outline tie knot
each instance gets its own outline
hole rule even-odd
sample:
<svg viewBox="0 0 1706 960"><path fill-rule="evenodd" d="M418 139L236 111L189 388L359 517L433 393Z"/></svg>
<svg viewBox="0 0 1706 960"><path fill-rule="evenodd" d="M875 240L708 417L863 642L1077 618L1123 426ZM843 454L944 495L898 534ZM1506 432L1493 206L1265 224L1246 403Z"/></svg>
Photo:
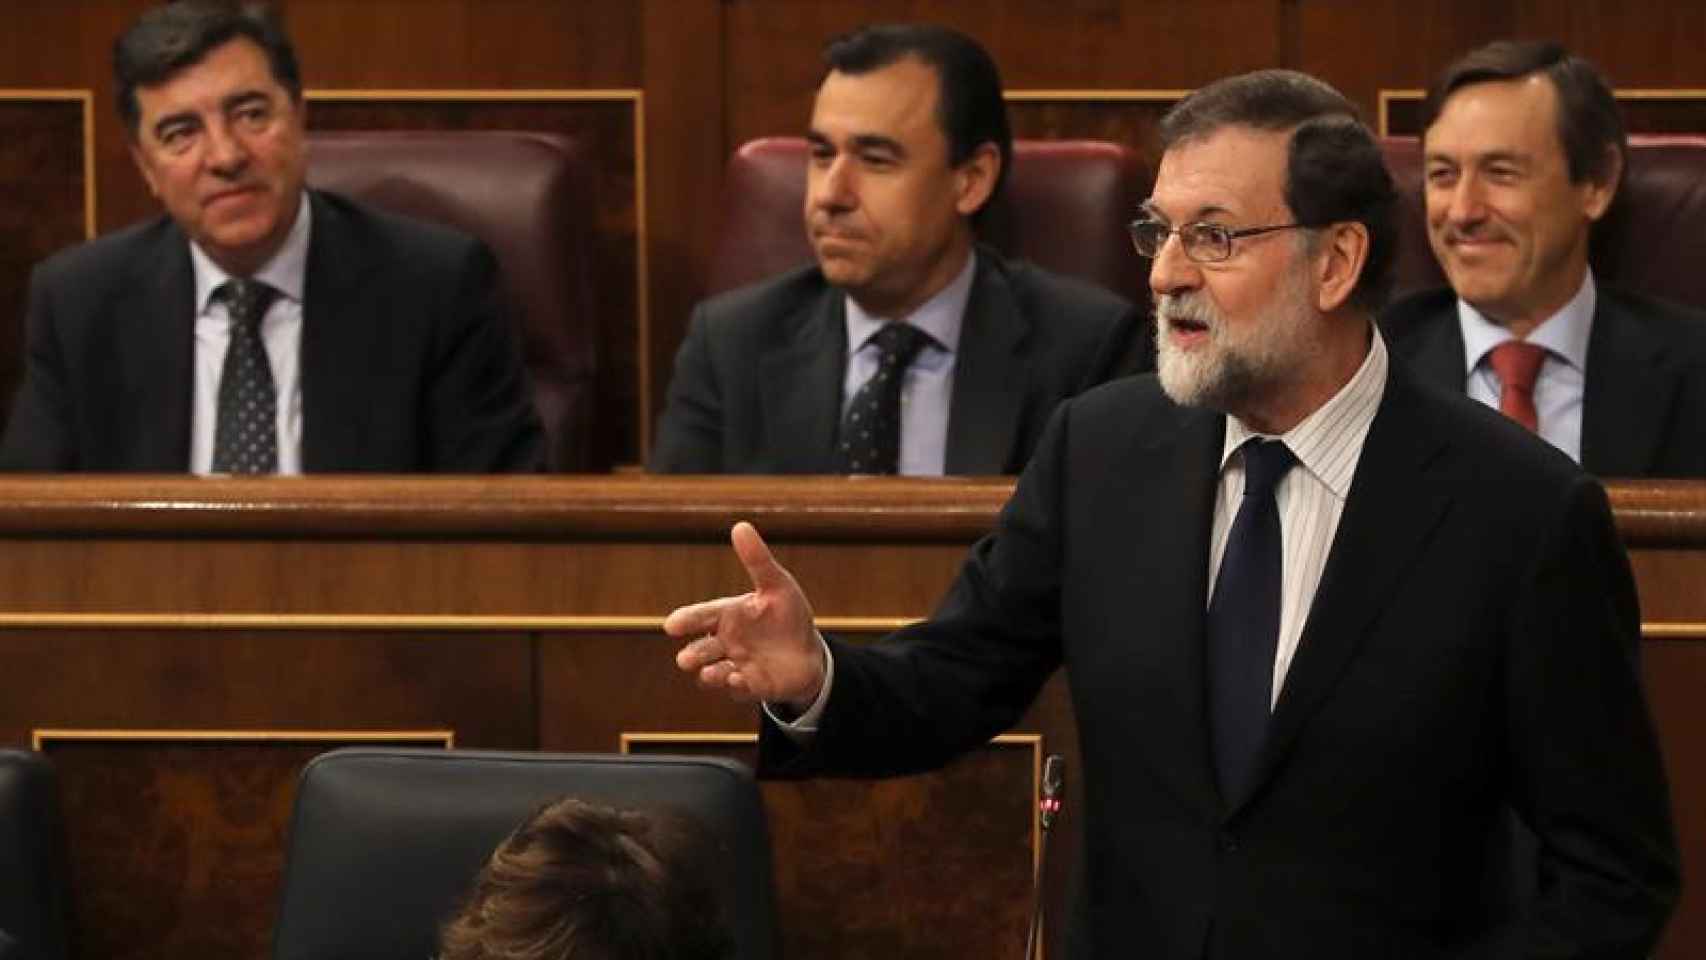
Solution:
<svg viewBox="0 0 1706 960"><path fill-rule="evenodd" d="M1293 454L1281 440L1250 439L1243 446L1245 478L1244 496L1270 496L1280 480L1296 462Z"/></svg>
<svg viewBox="0 0 1706 960"><path fill-rule="evenodd" d="M879 368L904 368L912 362L925 345L931 341L931 336L907 323L887 323L870 339L879 347Z"/></svg>
<svg viewBox="0 0 1706 960"><path fill-rule="evenodd" d="M1489 358L1490 364L1504 386L1528 393L1532 392L1538 373L1546 354L1545 348L1522 340L1509 340L1494 347Z"/></svg>
<svg viewBox="0 0 1706 960"><path fill-rule="evenodd" d="M221 285L214 296L225 303L234 325L247 330L258 329L261 320L279 292L264 282L234 278Z"/></svg>

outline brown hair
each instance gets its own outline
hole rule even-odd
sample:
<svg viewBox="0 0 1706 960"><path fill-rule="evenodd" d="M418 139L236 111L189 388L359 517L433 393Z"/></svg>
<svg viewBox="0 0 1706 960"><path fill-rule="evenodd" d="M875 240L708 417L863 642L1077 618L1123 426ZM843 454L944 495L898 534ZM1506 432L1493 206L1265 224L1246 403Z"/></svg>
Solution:
<svg viewBox="0 0 1706 960"><path fill-rule="evenodd" d="M443 928L441 960L724 960L732 948L709 879L709 852L702 833L680 817L614 809L567 798L539 810L501 844L478 876L463 909Z"/></svg>

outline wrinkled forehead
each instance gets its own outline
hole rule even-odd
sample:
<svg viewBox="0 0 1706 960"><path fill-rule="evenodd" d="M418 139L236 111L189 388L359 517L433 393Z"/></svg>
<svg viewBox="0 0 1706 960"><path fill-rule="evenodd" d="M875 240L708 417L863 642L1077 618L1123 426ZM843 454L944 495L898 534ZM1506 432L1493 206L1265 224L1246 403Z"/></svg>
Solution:
<svg viewBox="0 0 1706 960"><path fill-rule="evenodd" d="M1260 221L1264 223L1290 215L1284 193L1291 131L1264 131L1240 126L1226 126L1201 136L1184 139L1171 146L1162 157L1152 194L1144 209L1174 224L1213 219L1243 225Z"/></svg>

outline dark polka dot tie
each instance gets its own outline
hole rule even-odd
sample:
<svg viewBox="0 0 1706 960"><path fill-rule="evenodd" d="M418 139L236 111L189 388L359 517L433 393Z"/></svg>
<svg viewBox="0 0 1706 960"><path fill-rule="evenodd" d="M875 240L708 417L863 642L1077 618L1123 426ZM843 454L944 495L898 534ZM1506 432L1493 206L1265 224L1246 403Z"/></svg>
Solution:
<svg viewBox="0 0 1706 960"><path fill-rule="evenodd" d="M924 346L931 341L930 336L907 324L889 322L870 339L879 349L878 369L857 391L842 422L838 450L840 472L856 474L894 474L898 472L901 390L907 369Z"/></svg>
<svg viewBox="0 0 1706 960"><path fill-rule="evenodd" d="M278 468L277 445L276 391L268 358L261 334L261 321L279 291L259 281L233 279L222 285L214 295L225 303L231 320L230 340L220 377L212 470L216 473L276 473Z"/></svg>

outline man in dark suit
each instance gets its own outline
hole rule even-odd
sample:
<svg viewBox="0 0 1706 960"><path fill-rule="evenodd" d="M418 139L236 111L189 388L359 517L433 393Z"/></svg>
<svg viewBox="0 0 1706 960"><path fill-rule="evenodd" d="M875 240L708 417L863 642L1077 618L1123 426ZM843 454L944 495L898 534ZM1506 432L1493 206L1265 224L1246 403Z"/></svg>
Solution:
<svg viewBox="0 0 1706 960"><path fill-rule="evenodd" d="M1555 451L1479 404L1419 383L1389 356L1372 322L1393 251L1393 190L1375 141L1340 94L1301 73L1265 71L1214 83L1185 98L1164 121L1158 182L1133 235L1157 296L1159 375L1111 383L1061 405L992 534L976 546L936 615L882 643L863 647L820 638L804 594L746 523L732 537L754 592L677 609L664 628L686 642L676 661L704 686L767 703L760 762L771 774L889 775L929 769L1007 729L1058 665L1068 669L1083 758L1083 886L1070 933L1075 957L1238 960L1245 958L1646 958L1678 894L1677 857L1665 782L1634 655L1639 620L1632 579L1601 487ZM1503 819L1513 807L1540 838L1538 895L1518 912L1482 885L1509 853Z"/></svg>
<svg viewBox="0 0 1706 960"><path fill-rule="evenodd" d="M260 472L385 471L477 472L538 469L543 437L513 333L498 305L497 267L488 249L462 234L373 212L339 197L305 190L304 110L296 58L283 29L267 14L226 4L183 2L147 11L115 46L115 74L134 159L166 215L54 256L35 270L29 291L26 374L0 452L0 467L39 471Z"/></svg>
<svg viewBox="0 0 1706 960"><path fill-rule="evenodd" d="M1552 42L1496 42L1472 52L1446 70L1426 100L1424 197L1430 242L1452 288L1420 292L1390 306L1382 322L1394 348L1423 378L1504 410L1596 474L1604 476L1706 476L1706 314L1634 294L1598 287L1588 262L1590 231L1610 207L1625 169L1626 140L1613 95L1593 67Z"/></svg>
<svg viewBox="0 0 1706 960"><path fill-rule="evenodd" d="M989 55L967 36L934 25L868 27L830 44L811 122L805 223L816 257L815 265L710 299L696 308L680 351L649 467L672 473L823 473L980 474L1017 473L1031 453L1051 410L1060 400L1113 375L1138 337L1139 321L1132 306L1111 293L1016 262L975 244L974 222L998 190L1010 162L1011 140L998 73ZM890 349L890 335L913 341Z"/></svg>

